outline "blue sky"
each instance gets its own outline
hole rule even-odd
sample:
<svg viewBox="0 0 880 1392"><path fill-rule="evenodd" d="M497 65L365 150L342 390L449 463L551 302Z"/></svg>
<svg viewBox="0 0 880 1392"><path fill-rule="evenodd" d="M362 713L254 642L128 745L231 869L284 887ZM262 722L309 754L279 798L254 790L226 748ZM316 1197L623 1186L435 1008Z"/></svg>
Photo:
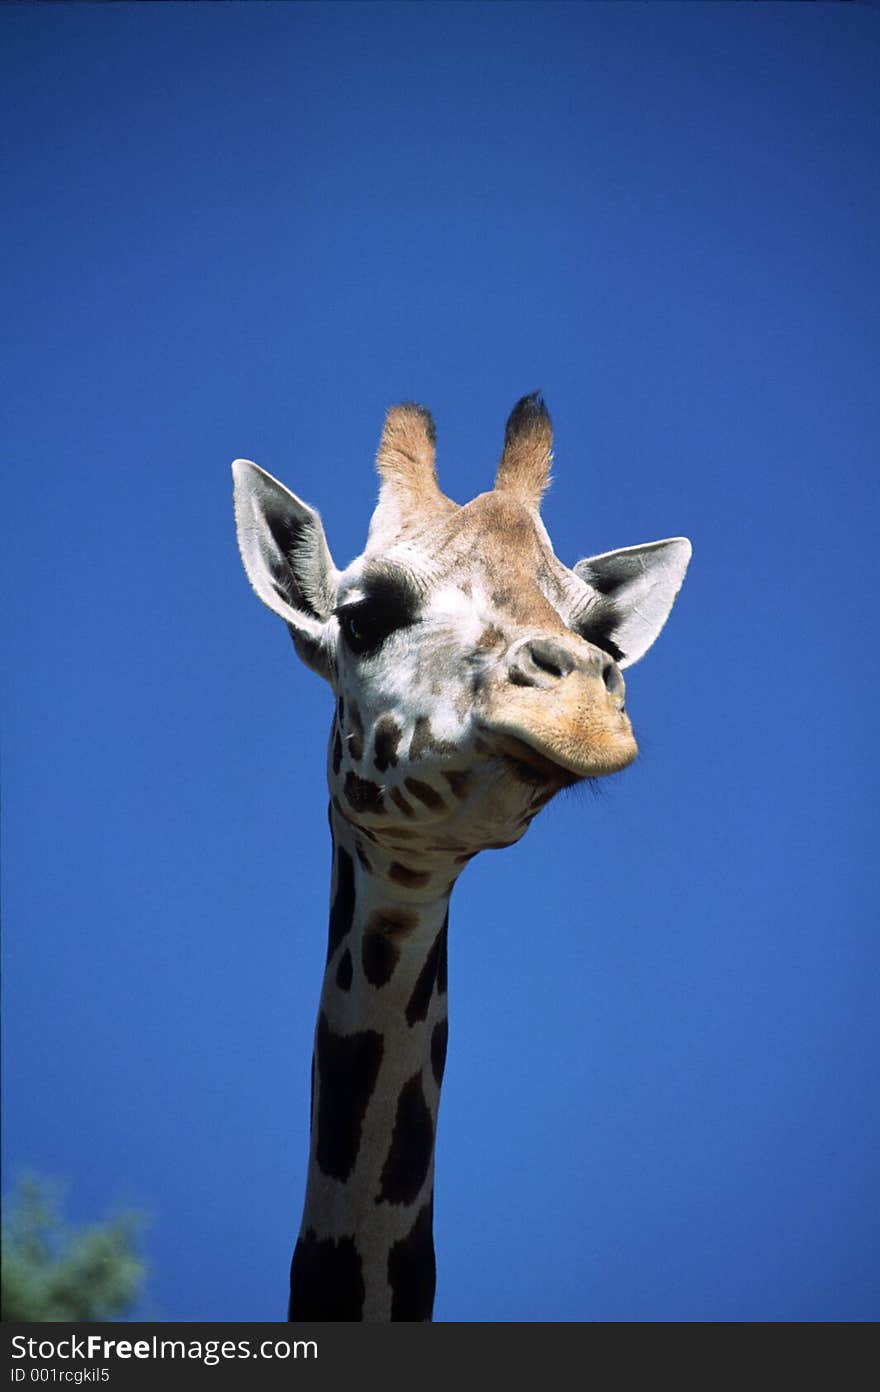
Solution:
<svg viewBox="0 0 880 1392"><path fill-rule="evenodd" d="M517 848L473 861L452 897L449 1049L437 1148L438 1320L859 1320L879 1317L876 745L878 452L878 13L857 5L167 4L3 7L6 287L3 739L4 1177L28 1166L70 1182L70 1216L86 1222L123 1203L149 1212L147 1314L175 1320L281 1319L304 1182L311 1037L325 949L329 862L323 779L330 693L296 662L283 626L251 596L234 544L229 461L250 456L320 509L338 565L361 551L376 489L371 463L386 406L411 397L435 413L441 486L461 502L490 485L508 410L521 394L542 388L556 423L556 471L543 514L562 560L680 533L692 537L695 560L667 629L627 682L642 758L596 796L577 791L556 800Z"/></svg>

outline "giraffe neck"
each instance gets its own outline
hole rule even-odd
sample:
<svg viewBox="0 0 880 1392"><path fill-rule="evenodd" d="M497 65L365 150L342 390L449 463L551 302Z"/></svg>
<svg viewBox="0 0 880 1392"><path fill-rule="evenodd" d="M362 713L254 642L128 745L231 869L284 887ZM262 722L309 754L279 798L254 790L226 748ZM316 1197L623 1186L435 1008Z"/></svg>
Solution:
<svg viewBox="0 0 880 1392"><path fill-rule="evenodd" d="M364 837L332 807L330 817L334 845L328 956L320 1002L313 1055L310 1156L303 1219L291 1269L291 1320L430 1320L433 1305L435 1273L432 1224L434 1145L447 1038L446 933L450 893L461 864L434 865L429 886L402 886L399 852L390 854ZM428 881L429 875L414 873L413 880Z"/></svg>

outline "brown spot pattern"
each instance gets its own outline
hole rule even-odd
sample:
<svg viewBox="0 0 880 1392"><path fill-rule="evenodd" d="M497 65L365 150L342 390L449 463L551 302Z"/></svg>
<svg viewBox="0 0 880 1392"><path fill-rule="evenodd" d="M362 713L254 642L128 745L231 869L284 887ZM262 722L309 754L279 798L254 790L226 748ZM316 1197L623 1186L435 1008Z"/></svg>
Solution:
<svg viewBox="0 0 880 1392"><path fill-rule="evenodd" d="M435 983L438 979L439 965L445 949L446 922L438 933L428 953L423 966L415 983L405 1011L407 1022L411 1027L415 1024L426 1019Z"/></svg>
<svg viewBox="0 0 880 1392"><path fill-rule="evenodd" d="M377 1204L384 1201L394 1204L410 1203L416 1198L428 1174L434 1147L434 1129L433 1118L425 1100L422 1083L421 1072L417 1072L403 1085L398 1101L391 1142L380 1179L380 1189L376 1199Z"/></svg>
<svg viewBox="0 0 880 1392"><path fill-rule="evenodd" d="M385 808L382 789L376 783L361 778L351 770L346 776L344 787L345 795L353 810L357 812L367 812L375 814L384 814L387 809Z"/></svg>
<svg viewBox="0 0 880 1392"><path fill-rule="evenodd" d="M340 958L336 973L336 984L338 988L344 992L348 992L351 987L353 976L353 965L350 951L347 948Z"/></svg>
<svg viewBox="0 0 880 1392"><path fill-rule="evenodd" d="M470 779L470 772L464 771L445 771L442 776L448 784L454 796L460 800L464 799Z"/></svg>
<svg viewBox="0 0 880 1392"><path fill-rule="evenodd" d="M400 958L400 949L394 941L381 932L367 931L362 939L362 964L365 977L370 984L378 988L386 984L391 978Z"/></svg>
<svg viewBox="0 0 880 1392"><path fill-rule="evenodd" d="M402 730L395 720L389 715L382 715L375 726L373 762L378 771L384 772L391 766L395 766L398 761L397 752L402 735Z"/></svg>
<svg viewBox="0 0 880 1392"><path fill-rule="evenodd" d="M334 841L335 863L335 889L330 911L327 960L328 964L339 946L352 927L355 903L354 865L345 847L339 847L337 852Z"/></svg>
<svg viewBox="0 0 880 1392"><path fill-rule="evenodd" d="M419 1212L409 1232L391 1247L388 1258L388 1282L392 1292L391 1321L415 1321L424 1322L431 1321L436 1281L436 1267L432 1230L432 1204L430 1200Z"/></svg>
<svg viewBox="0 0 880 1392"><path fill-rule="evenodd" d="M448 1021L445 1017L437 1023L433 1029L431 1041L431 1058L432 1070L437 1087L441 1086L445 1067L448 1039Z"/></svg>
<svg viewBox="0 0 880 1392"><path fill-rule="evenodd" d="M439 995L446 995L448 982L447 975L447 952L448 930L448 909L441 932L441 942L438 962L437 977L437 989Z"/></svg>
<svg viewBox="0 0 880 1392"><path fill-rule="evenodd" d="M420 780L409 777L405 779L405 787L414 797L430 810L439 810L444 809L446 805L442 797L434 788Z"/></svg>
<svg viewBox="0 0 880 1392"><path fill-rule="evenodd" d="M383 1038L377 1032L369 1030L349 1035L336 1035L321 1012L316 1035L317 1073L318 1080L316 1160L323 1173L335 1179L346 1180L354 1167L360 1143L362 1122L375 1086L383 1051Z"/></svg>
<svg viewBox="0 0 880 1392"><path fill-rule="evenodd" d="M347 740L349 753L354 762L358 762L363 758L364 744L364 732L362 720L356 703L352 700L349 712L349 731Z"/></svg>
<svg viewBox="0 0 880 1392"><path fill-rule="evenodd" d="M500 629L493 625L489 625L481 634L477 640L475 646L479 650L489 650L495 647L502 645L504 641L504 636Z"/></svg>
<svg viewBox="0 0 880 1392"><path fill-rule="evenodd" d="M309 1229L297 1242L290 1273L291 1294L288 1315L290 1321L358 1321L362 1318L365 1290L361 1260L353 1239L344 1235L337 1241L331 1238L319 1240L313 1229Z"/></svg>
<svg viewBox="0 0 880 1392"><path fill-rule="evenodd" d="M388 873L390 878L400 885L410 888L421 888L430 881L430 873L425 871L418 871L410 868L396 861L391 863Z"/></svg>
<svg viewBox="0 0 880 1392"><path fill-rule="evenodd" d="M401 938L405 936L418 926L418 916L410 911L393 907L389 907L373 911L369 920L368 927L371 931L380 932L394 938Z"/></svg>
<svg viewBox="0 0 880 1392"><path fill-rule="evenodd" d="M362 963L365 975L370 984L380 987L386 984L391 978L400 958L400 942L417 924L417 916L404 910L390 909L373 911L362 942Z"/></svg>
<svg viewBox="0 0 880 1392"><path fill-rule="evenodd" d="M408 756L412 760L420 759L426 752L433 752L441 754L450 754L455 753L456 747L454 743L437 739L433 734L429 718L425 716L421 716L416 719Z"/></svg>

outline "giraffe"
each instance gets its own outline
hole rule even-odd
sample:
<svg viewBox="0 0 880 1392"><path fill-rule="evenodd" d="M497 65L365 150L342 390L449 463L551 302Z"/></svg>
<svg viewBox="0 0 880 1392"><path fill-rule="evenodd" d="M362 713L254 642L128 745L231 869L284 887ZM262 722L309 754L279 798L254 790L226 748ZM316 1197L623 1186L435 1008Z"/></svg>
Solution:
<svg viewBox="0 0 880 1392"><path fill-rule="evenodd" d="M552 459L552 423L540 393L520 399L507 422L494 488L460 507L439 490L435 469L435 430L428 410L408 402L387 413L376 462L381 485L364 552L341 573L332 562L319 514L249 460L233 464L235 516L243 566L258 597L286 623L301 660L330 684L336 698L327 761L332 863L328 948L312 1055L310 1145L303 1216L291 1266L290 1320L431 1320L435 1286L433 1231L434 1144L447 1044L447 931L450 895L463 868L479 851L517 843L539 810L566 785L619 771L636 757L637 747L625 706L622 670L642 656L663 628L692 554L688 540L675 538L593 556L568 569L556 557L539 513Z"/></svg>

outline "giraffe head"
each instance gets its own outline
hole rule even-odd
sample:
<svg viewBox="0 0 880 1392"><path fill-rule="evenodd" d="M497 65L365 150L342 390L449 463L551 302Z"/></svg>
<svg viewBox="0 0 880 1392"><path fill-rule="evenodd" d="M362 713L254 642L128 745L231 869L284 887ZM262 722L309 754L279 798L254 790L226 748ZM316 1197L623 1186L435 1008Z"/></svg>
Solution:
<svg viewBox="0 0 880 1392"><path fill-rule="evenodd" d="M658 636L679 590L690 556L690 543L680 537L598 555L568 568L556 557L538 511L551 464L552 436L549 415L538 394L523 398L510 414L494 488L460 507L440 492L435 475L433 421L420 405L398 405L388 412L377 458L381 487L365 550L341 573L333 563L318 514L254 464L240 459L233 465L238 536L244 567L259 598L286 622L301 659L329 682L337 697L327 776L336 810L375 841L459 853L462 861L483 847L505 845L519 839L537 810L559 789L578 780L615 772L630 763L638 751L624 703L623 668L638 660Z"/></svg>

